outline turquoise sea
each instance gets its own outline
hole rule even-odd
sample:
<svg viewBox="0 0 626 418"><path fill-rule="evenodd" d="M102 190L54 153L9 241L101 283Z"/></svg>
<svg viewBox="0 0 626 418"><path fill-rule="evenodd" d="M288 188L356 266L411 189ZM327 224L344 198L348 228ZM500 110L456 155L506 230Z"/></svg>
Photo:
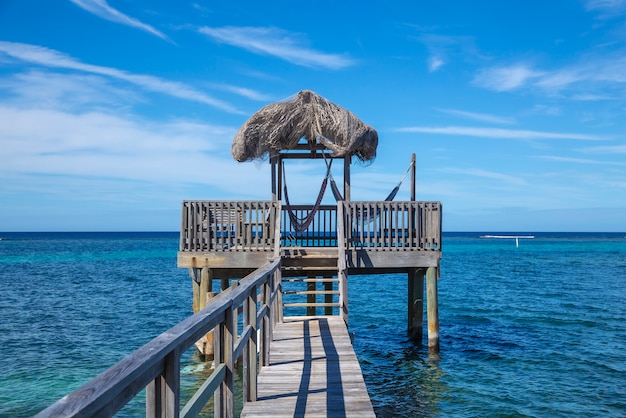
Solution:
<svg viewBox="0 0 626 418"><path fill-rule="evenodd" d="M489 232L444 233L439 299L441 353L430 355L426 347L411 343L406 332L407 279L405 275L351 276L349 284L350 329L376 413L382 417L626 417L626 233L535 233L535 239L521 240L518 248L512 240L478 238ZM29 417L68 393L191 313L191 280L186 270L177 268L178 233L0 233L0 417ZM192 351L183 358L182 382L192 388L206 370ZM140 399L121 412L120 416L135 416L144 413Z"/></svg>

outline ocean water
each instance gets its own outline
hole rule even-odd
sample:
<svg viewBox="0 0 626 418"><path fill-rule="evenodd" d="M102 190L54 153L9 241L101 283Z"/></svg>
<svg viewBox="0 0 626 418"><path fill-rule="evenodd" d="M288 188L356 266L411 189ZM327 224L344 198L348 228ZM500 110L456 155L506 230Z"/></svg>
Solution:
<svg viewBox="0 0 626 418"><path fill-rule="evenodd" d="M383 417L626 417L626 233L606 234L541 233L516 245L512 240L478 238L484 233L444 233L439 298L441 351L438 355L429 354L426 346L411 342L407 334L407 275L350 276L349 288L350 330L355 335L354 344L377 415ZM176 268L178 233L0 233L0 354L0 417L28 417L64 396L191 313L191 281L186 270ZM183 357L182 385L190 390L209 372L192 350ZM121 412L121 416L141 415L144 407L140 397Z"/></svg>

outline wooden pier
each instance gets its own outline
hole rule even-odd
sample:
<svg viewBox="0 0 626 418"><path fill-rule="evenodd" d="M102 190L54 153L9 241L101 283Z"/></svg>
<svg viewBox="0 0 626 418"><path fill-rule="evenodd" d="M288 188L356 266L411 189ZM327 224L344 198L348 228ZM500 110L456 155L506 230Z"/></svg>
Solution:
<svg viewBox="0 0 626 418"><path fill-rule="evenodd" d="M311 92L303 90L294 101L264 107L241 128L233 142L233 156L239 161L259 158L268 152L271 166L271 199L259 201L190 200L182 203L178 267L190 269L194 314L36 416L111 416L146 387L146 417L195 417L213 396L215 417L234 417L235 363L239 361L243 370L243 417L374 417L374 412L348 332L350 282L365 274L405 274L407 278L407 328L397 332L410 333L418 345L422 343L424 321L428 326L427 343L430 351L439 351L439 329L437 285L442 248L441 233L442 207L440 202L415 200L415 153L404 177L384 201L351 201L350 166L354 155L362 161L374 158L378 134L351 114ZM294 205L289 202L285 177L285 161L305 158L325 164L326 172L315 205ZM214 361L215 370L185 405L180 404L180 356L193 345ZM410 201L392 201L408 173L411 180ZM342 193L331 176L332 160L343 161ZM320 205L329 180L337 205Z"/></svg>
<svg viewBox="0 0 626 418"><path fill-rule="evenodd" d="M276 326L270 352L270 362L268 366L261 369L258 378L258 389L257 402L247 402L242 412L241 417L347 417L367 418L375 416L358 361L353 349L346 325L337 315L327 317L293 317Z"/></svg>

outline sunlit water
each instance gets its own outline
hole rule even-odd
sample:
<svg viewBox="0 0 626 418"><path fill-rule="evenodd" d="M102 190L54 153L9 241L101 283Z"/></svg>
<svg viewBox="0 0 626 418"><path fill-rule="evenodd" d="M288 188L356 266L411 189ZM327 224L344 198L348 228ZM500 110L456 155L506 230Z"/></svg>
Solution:
<svg viewBox="0 0 626 418"><path fill-rule="evenodd" d="M626 234L537 234L533 240L521 240L517 249L514 241L481 239L478 234L444 234L444 249L439 286L441 353L430 356L426 347L412 343L407 336L407 275L351 276L349 286L350 330L377 416L455 416L626 417ZM191 281L186 270L176 268L177 233L62 234L0 233L0 314L0 416L30 416L62 397L191 313ZM182 383L188 392L211 372L192 350L183 357ZM119 413L125 417L144 413L140 398Z"/></svg>

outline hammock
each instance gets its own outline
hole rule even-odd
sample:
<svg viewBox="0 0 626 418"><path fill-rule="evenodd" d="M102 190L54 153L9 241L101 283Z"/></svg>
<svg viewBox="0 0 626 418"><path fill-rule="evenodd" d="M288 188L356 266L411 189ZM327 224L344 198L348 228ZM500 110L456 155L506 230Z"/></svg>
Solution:
<svg viewBox="0 0 626 418"><path fill-rule="evenodd" d="M313 221L321 205L329 179L330 180L332 192L337 202L344 200L331 173L332 159L328 162L325 155L322 154L327 167L326 174L322 182L315 204L305 217L300 218L292 208L289 199L285 173L285 169L283 164L283 187L287 212L290 219L291 228L297 233L301 233L307 230L310 225ZM411 163L398 183L385 199L387 203L394 199L410 170L414 162ZM368 215L368 210L356 212L357 219L367 217L371 221L380 215L380 209L377 209L373 217Z"/></svg>
<svg viewBox="0 0 626 418"><path fill-rule="evenodd" d="M327 176L330 180L332 193L337 201L341 201L344 200L332 175L330 171L330 166L332 163L332 159L330 163L326 162L326 157L324 156L325 161L328 169ZM384 200L388 202L393 200L396 196L400 189L400 188L414 163L412 161L399 182Z"/></svg>
<svg viewBox="0 0 626 418"><path fill-rule="evenodd" d="M300 219L292 208L289 200L286 179L284 165L283 166L283 179L284 185L283 187L287 211L290 221L291 226L296 233L302 233L308 229L320 207L327 185L330 174L331 165L333 164L331 159L331 164L327 164L327 172L322 182L319 193L314 206L305 217L301 218Z"/></svg>

